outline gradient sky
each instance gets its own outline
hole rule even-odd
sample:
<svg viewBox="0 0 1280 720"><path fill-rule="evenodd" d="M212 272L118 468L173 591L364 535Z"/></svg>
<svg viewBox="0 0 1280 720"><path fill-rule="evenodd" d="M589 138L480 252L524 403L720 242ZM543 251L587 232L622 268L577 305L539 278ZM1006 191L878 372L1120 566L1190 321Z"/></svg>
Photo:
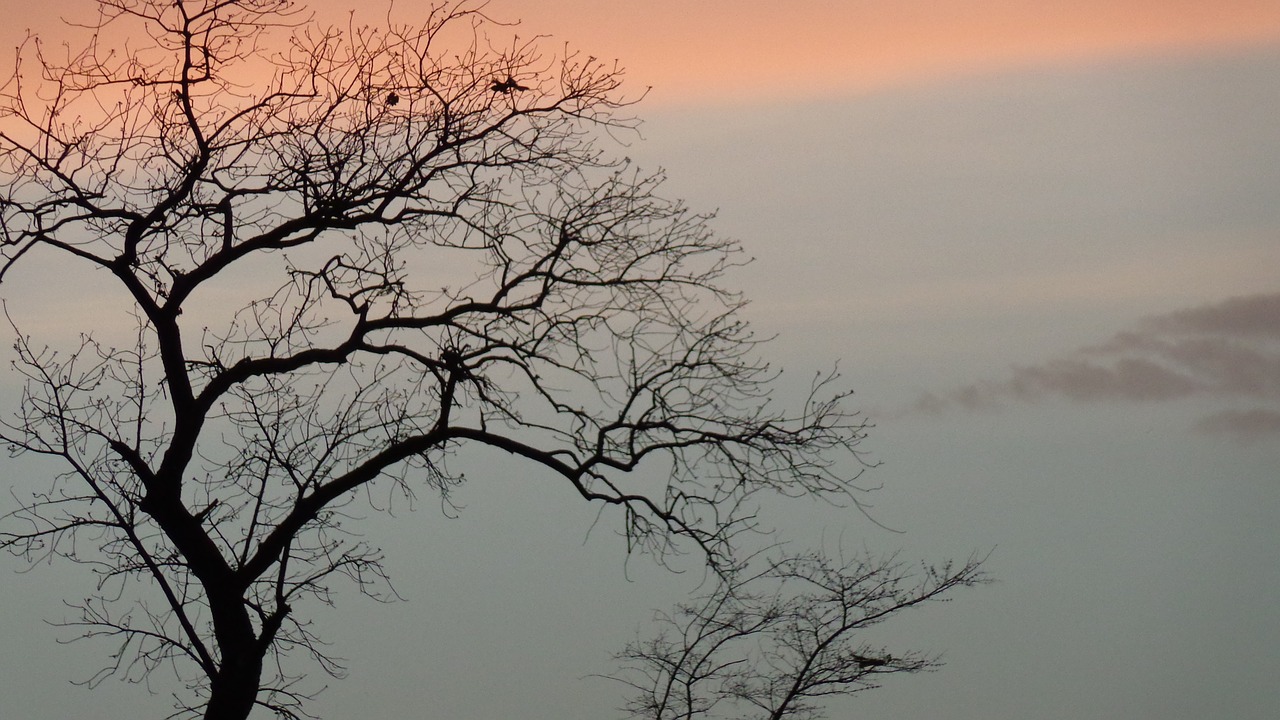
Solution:
<svg viewBox="0 0 1280 720"><path fill-rule="evenodd" d="M875 519L904 533L889 533L853 513L804 504L777 510L790 536L939 558L995 548L990 567L1002 582L884 628L884 641L945 651L948 666L832 706L831 717L945 718L949 720L1270 720L1280 702L1280 295L1280 3L1263 1L945 0L638 2L492 0L490 14L624 63L637 86L654 88L637 112L647 123L625 152L642 164L669 169L668 192L720 213L715 226L759 259L737 279L754 300L749 317L779 338L771 350L798 383L836 360L876 427L866 446L878 461ZM582 677L611 669L607 657L642 626L648 609L666 607L697 583L694 577L669 577L641 558L624 562L619 542L549 478L523 476L501 458L483 458L457 498L467 509L447 522L431 507L369 525L407 602L383 607L348 596L321 619L353 674L332 686L316 709L325 718L596 720L620 717L618 687ZM108 683L92 693L61 682L93 671L106 646L58 646L40 620L84 577L48 567L0 582L0 636L25 650L0 659L13 718L164 716L165 698L145 703L136 687ZM44 22L51 6L32 4L2 32ZM395 15L408 21L413 7L401 1Z"/></svg>
<svg viewBox="0 0 1280 720"><path fill-rule="evenodd" d="M1280 39L1280 5L1264 0L1227 0L1211 3L1200 0L868 0L800 0L789 2L750 0L593 2L589 0L534 1L491 2L494 17L520 17L530 32L574 41L600 56L622 58L637 83L654 86L654 101L696 104L709 102L764 103L806 97L831 97L938 76L950 76L1049 61L1077 62L1107 56L1157 53Z"/></svg>

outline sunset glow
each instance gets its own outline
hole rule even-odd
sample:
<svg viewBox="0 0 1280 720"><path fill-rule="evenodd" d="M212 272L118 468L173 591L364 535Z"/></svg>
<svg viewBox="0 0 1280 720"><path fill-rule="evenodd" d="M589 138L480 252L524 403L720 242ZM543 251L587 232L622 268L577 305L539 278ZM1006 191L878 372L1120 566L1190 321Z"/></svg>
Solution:
<svg viewBox="0 0 1280 720"><path fill-rule="evenodd" d="M890 86L993 71L1148 54L1174 54L1280 42L1280 3L1263 0L1224 0L1210 4L1199 0L1043 0L847 1L800 0L788 3L724 0L691 3L674 0L591 2L585 0L489 0L483 10L497 21L518 21L517 34L546 36L551 49L563 44L612 60L616 58L627 71L634 89L653 88L649 102L685 104L757 102L763 99L840 96ZM90 6L73 16L64 4L32 3L14 8L0 39L13 46L27 27L57 34L57 17L85 20ZM389 6L396 21L414 23L419 13L415 4L373 3L358 11L357 21L380 22ZM344 23L352 5L344 0L318 0L310 5L324 21Z"/></svg>
<svg viewBox="0 0 1280 720"><path fill-rule="evenodd" d="M1104 0L1027 2L1023 0L964 0L884 2L731 2L724 0L695 3L660 0L653 2L592 3L579 0L536 2L529 0L495 0L488 7L496 17L521 17L523 27L622 61L637 84L652 85L654 102L739 102L784 97L827 97L936 78L1050 63L1075 62L1118 56L1183 52L1280 41L1280 4L1259 0L1229 0L1211 4L1196 0Z"/></svg>

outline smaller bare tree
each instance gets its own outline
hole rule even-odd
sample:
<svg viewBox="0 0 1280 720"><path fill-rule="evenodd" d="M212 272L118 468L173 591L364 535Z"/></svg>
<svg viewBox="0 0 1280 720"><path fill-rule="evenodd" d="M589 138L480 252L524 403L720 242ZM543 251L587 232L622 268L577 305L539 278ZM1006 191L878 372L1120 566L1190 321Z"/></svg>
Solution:
<svg viewBox="0 0 1280 720"><path fill-rule="evenodd" d="M976 556L962 564L922 565L916 568L896 558L862 554L841 565L819 552L782 556L753 571L740 567L722 576L713 591L655 617L659 630L653 637L632 641L617 657L622 669L611 677L634 690L625 708L633 717L648 720L684 720L726 718L737 720L812 720L823 717L820 701L875 688L884 675L927 671L941 665L939 656L915 651L893 651L861 641L861 632L907 609L946 598L952 590L990 582Z"/></svg>

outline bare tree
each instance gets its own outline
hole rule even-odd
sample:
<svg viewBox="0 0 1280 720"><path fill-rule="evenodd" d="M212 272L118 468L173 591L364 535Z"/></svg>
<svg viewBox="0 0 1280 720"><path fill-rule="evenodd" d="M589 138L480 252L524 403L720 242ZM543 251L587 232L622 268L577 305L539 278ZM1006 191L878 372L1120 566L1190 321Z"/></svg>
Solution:
<svg viewBox="0 0 1280 720"><path fill-rule="evenodd" d="M770 402L772 373L755 354L759 342L739 316L741 298L720 285L721 274L738 263L738 247L711 234L705 218L659 196L660 176L644 174L602 150L610 133L631 128L617 67L569 52L553 55L516 38L468 3L437 6L417 25L328 27L285 0L101 0L82 49L52 51L33 36L17 52L14 73L0 89L0 281L28 263L49 261L92 268L124 292L128 330L86 327L75 347L49 347L14 326L17 368L27 380L20 410L3 432L13 453L50 457L62 470L6 517L0 544L29 560L60 556L95 568L99 587L71 622L87 637L112 637L120 643L103 675L142 679L165 666L187 684L177 714L229 720L247 717L257 704L287 718L306 713L305 657L340 675L302 611L343 577L374 598L391 595L379 553L342 526L352 507L449 490L464 480L449 458L467 444L502 450L557 475L583 500L614 508L630 547L657 554L695 548L721 573L733 567L734 538L755 527L756 492L847 498L855 491L864 426L821 377L795 412Z"/></svg>
<svg viewBox="0 0 1280 720"><path fill-rule="evenodd" d="M939 657L912 650L893 654L862 639L864 631L920 604L944 600L952 590L988 582L976 556L961 565L921 566L915 570L895 557L860 555L842 565L819 553L785 555L754 571L743 565L723 574L712 591L657 618L659 631L653 638L634 640L618 656L623 669L612 677L634 690L626 708L635 717L647 720L693 720L697 718L731 718L743 720L809 720L822 717L820 700L874 688L885 675L930 670L940 665Z"/></svg>

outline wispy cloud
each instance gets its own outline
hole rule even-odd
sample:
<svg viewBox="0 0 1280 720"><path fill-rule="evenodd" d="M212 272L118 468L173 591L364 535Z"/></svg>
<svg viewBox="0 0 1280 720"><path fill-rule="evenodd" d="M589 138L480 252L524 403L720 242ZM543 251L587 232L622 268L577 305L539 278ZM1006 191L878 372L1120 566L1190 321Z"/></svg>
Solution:
<svg viewBox="0 0 1280 720"><path fill-rule="evenodd" d="M1280 436L1280 293L1235 297L1219 303L1185 309L1145 319L1108 340L1038 364L1013 366L1010 375L1002 380L969 384L941 394L925 393L908 410L914 413L937 413L953 409L974 411L996 409L1009 402L1029 402L1056 397L1081 402L1161 402L1196 396L1224 403L1228 407L1200 419L1195 429L1207 434L1223 434L1246 440Z"/></svg>

